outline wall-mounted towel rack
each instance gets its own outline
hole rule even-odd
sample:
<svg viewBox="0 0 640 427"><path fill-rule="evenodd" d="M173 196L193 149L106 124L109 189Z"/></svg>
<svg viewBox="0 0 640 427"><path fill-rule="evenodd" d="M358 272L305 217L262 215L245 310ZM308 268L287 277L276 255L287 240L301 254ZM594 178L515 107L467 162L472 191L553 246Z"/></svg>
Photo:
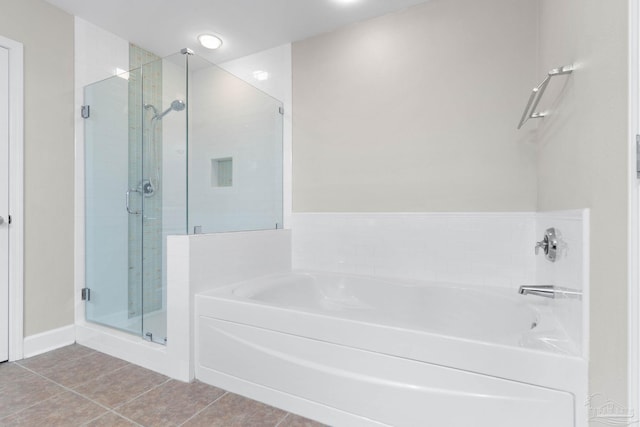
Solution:
<svg viewBox="0 0 640 427"><path fill-rule="evenodd" d="M546 77L541 84L534 88L529 98L517 129L520 129L530 118L541 118L545 116L546 112L536 112L536 109L552 77L569 74L573 72L573 66L571 65L561 67L552 69L548 73Z"/></svg>

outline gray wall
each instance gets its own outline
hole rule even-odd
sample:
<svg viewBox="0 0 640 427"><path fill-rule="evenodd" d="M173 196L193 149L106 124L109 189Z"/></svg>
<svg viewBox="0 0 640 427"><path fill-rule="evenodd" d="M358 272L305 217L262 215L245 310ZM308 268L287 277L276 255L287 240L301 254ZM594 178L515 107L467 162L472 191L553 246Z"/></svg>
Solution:
<svg viewBox="0 0 640 427"><path fill-rule="evenodd" d="M546 107L553 109L553 114L539 124L538 206L541 211L591 207L590 338L590 394L599 393L625 405L627 386L627 315L628 157L628 98L627 93L628 71L628 2L596 0L540 0L540 74L561 64L575 62L579 68L564 84L559 80L546 99Z"/></svg>
<svg viewBox="0 0 640 427"><path fill-rule="evenodd" d="M501 211L536 210L536 159L530 133L516 131L516 126L536 73L537 2L532 0L434 0L411 8L293 44L293 209L297 212L320 211Z"/></svg>
<svg viewBox="0 0 640 427"><path fill-rule="evenodd" d="M73 122L74 104L74 32L73 17L41 0L0 0L0 35L24 43L25 87L25 243L25 301L24 324L26 336L68 325L73 323L73 251L74 127Z"/></svg>

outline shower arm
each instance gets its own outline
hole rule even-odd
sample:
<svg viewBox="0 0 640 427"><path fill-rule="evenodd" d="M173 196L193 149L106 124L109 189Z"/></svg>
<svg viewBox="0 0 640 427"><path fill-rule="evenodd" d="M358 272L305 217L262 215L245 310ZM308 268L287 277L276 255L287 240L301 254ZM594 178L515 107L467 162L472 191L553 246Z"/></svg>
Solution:
<svg viewBox="0 0 640 427"><path fill-rule="evenodd" d="M151 104L145 104L144 107L145 110L149 110L149 109L153 111L153 115L154 114L152 119L158 116L158 113L156 107Z"/></svg>

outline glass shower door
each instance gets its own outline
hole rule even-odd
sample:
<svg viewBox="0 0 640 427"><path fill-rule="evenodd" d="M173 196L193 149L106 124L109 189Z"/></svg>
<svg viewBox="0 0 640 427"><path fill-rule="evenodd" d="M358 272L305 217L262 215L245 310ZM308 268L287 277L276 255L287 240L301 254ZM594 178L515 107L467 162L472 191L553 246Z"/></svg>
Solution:
<svg viewBox="0 0 640 427"><path fill-rule="evenodd" d="M136 126L132 120L130 83L141 80L141 70L137 69L121 76L116 76L85 87L85 104L88 108L88 116L85 121L85 286L88 290L86 305L86 320L136 334L142 335L141 298L131 298L130 291L132 283L138 282L141 289L142 274L138 274L142 264L142 220L143 200L139 183L141 173L131 168L131 159L142 156L142 144L131 144L131 128Z"/></svg>
<svg viewBox="0 0 640 427"><path fill-rule="evenodd" d="M85 86L85 105L89 106L89 116L85 120L85 241L86 287L89 291L86 306L86 320L133 333L160 344L166 343L166 239L169 234L186 234L186 122L186 62L183 54L148 61L150 53L133 49L131 58L143 62L140 67L122 75Z"/></svg>

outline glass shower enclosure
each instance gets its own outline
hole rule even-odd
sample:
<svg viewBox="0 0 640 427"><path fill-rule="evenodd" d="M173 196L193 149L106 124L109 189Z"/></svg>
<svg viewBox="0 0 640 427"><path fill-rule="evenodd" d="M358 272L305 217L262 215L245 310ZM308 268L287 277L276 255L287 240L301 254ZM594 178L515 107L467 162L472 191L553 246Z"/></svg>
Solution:
<svg viewBox="0 0 640 427"><path fill-rule="evenodd" d="M86 320L141 336L148 340L162 344L167 343L166 312L167 303L166 250L167 235L172 235L274 229L282 227L282 156L283 114L282 103L221 68L185 50L181 53L146 63L125 73L86 86L84 90L85 161L85 270Z"/></svg>

